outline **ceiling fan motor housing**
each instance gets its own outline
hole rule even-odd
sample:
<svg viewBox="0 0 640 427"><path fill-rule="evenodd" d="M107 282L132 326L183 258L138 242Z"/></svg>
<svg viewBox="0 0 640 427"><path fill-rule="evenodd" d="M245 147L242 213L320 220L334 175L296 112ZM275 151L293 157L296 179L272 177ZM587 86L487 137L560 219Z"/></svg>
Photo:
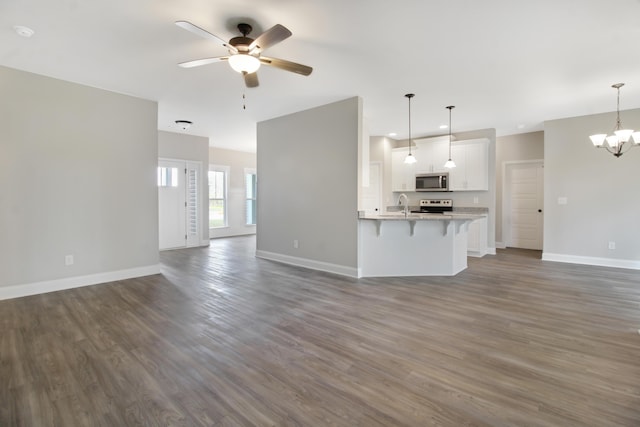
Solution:
<svg viewBox="0 0 640 427"><path fill-rule="evenodd" d="M254 41L254 39L247 37L243 36L239 36L231 39L230 38L229 44L235 47L238 51L243 52L248 52L248 48L250 44Z"/></svg>

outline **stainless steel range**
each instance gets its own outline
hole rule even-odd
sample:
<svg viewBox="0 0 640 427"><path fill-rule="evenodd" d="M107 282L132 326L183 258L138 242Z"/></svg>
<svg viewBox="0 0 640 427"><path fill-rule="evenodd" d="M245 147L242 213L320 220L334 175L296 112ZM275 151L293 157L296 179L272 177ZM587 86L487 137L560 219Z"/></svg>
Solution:
<svg viewBox="0 0 640 427"><path fill-rule="evenodd" d="M422 199L419 203L419 211L413 211L419 213L438 213L451 212L453 209L453 203L451 199Z"/></svg>

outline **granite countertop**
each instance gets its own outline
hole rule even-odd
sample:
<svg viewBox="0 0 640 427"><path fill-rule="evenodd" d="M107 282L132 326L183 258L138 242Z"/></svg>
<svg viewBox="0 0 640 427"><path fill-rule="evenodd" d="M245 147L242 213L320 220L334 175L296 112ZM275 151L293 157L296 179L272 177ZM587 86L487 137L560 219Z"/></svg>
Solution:
<svg viewBox="0 0 640 427"><path fill-rule="evenodd" d="M421 221L428 220L432 221L445 220L473 220L483 218L485 214L479 214L463 212L457 212L440 213L410 213L406 216L401 212L396 212L383 214L359 216L359 219L370 220L380 220L403 221L407 220L412 221Z"/></svg>
<svg viewBox="0 0 640 427"><path fill-rule="evenodd" d="M453 219L464 220L473 220L482 218L488 214L488 208L484 207L454 207L453 211L444 213L410 213L405 217L401 206L387 206L387 213L382 213L375 215L367 215L363 213L358 214L360 219L379 220L449 220ZM409 206L410 210L415 211L419 210L420 206Z"/></svg>

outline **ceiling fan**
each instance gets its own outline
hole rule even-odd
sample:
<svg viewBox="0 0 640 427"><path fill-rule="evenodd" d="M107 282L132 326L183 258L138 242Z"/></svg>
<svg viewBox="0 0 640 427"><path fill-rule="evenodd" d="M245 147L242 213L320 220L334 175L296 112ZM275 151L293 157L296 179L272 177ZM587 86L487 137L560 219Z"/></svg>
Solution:
<svg viewBox="0 0 640 427"><path fill-rule="evenodd" d="M312 67L281 59L262 56L261 52L293 35L285 26L277 24L254 39L247 36L253 31L251 25L244 23L239 23L237 27L242 36L233 37L228 42L201 28L187 21L175 21L176 25L192 33L220 44L228 49L230 55L200 59L179 63L178 65L185 68L195 67L223 61L227 61L233 69L243 75L245 84L249 88L258 86L259 82L256 72L261 64L296 73L305 76L311 75Z"/></svg>

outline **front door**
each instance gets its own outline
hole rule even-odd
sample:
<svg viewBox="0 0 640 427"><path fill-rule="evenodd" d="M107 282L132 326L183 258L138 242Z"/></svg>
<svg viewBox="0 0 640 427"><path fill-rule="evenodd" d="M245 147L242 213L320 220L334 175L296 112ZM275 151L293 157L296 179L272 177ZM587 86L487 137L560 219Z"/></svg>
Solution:
<svg viewBox="0 0 640 427"><path fill-rule="evenodd" d="M159 250L195 246L199 245L200 215L200 202L198 197L201 188L200 175L200 163L169 159L159 159L158 166Z"/></svg>

